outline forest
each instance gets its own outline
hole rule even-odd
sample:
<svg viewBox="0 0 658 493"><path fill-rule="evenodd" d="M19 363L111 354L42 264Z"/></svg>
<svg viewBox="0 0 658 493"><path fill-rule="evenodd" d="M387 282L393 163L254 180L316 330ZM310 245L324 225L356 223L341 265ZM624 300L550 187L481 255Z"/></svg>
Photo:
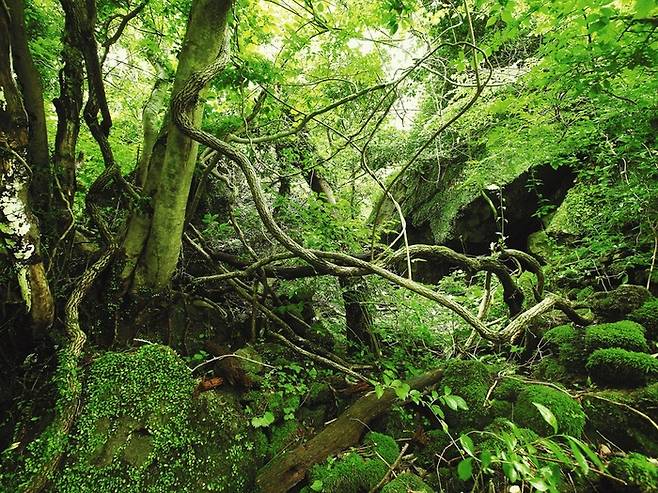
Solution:
<svg viewBox="0 0 658 493"><path fill-rule="evenodd" d="M658 490L658 0L0 0L0 493L314 493L551 492L650 493Z"/></svg>

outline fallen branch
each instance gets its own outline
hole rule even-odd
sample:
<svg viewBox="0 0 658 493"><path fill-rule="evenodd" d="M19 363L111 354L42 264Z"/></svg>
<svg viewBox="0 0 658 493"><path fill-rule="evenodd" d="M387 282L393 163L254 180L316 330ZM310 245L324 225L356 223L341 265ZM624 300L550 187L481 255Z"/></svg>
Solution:
<svg viewBox="0 0 658 493"><path fill-rule="evenodd" d="M304 479L309 468L318 463L322 462L328 457L336 454L358 443L362 434L369 423L379 416L387 412L397 399L394 389L387 389L379 399L374 392L370 393L359 399L334 421L327 426L311 440L278 457L261 469L256 477L257 484L263 493L285 493ZM443 375L443 369L435 369L406 381L412 389L422 390L439 382Z"/></svg>

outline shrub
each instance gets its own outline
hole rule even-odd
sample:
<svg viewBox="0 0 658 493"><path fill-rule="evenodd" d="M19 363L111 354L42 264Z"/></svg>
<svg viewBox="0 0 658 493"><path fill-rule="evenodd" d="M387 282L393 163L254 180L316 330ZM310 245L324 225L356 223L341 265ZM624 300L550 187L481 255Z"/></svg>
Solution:
<svg viewBox="0 0 658 493"><path fill-rule="evenodd" d="M551 410L557 421L558 432L576 437L581 436L585 423L585 415L579 403L565 393L550 387L539 385L530 385L519 394L515 410L515 420L520 426L532 429L540 435L546 436L554 433L553 429L543 418L534 403L540 404Z"/></svg>
<svg viewBox="0 0 658 493"><path fill-rule="evenodd" d="M658 298L654 298L647 301L640 307L636 309L628 316L629 320L634 321L644 326L646 330L646 335L649 340L654 341L658 340Z"/></svg>
<svg viewBox="0 0 658 493"><path fill-rule="evenodd" d="M658 377L658 360L645 353L633 352L618 348L598 349L589 356L586 366L592 380L601 385L611 385L623 387L634 387L641 386Z"/></svg>
<svg viewBox="0 0 658 493"><path fill-rule="evenodd" d="M614 348L615 347L625 349L630 351L645 352L649 351L644 333L644 327L635 322L627 320L617 322L595 325L591 326L586 329L584 341L587 353L591 353L598 349Z"/></svg>

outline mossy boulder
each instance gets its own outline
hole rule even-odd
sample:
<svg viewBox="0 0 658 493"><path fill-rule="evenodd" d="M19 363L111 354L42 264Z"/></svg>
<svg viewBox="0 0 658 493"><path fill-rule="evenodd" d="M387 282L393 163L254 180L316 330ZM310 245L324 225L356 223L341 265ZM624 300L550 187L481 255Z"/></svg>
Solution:
<svg viewBox="0 0 658 493"><path fill-rule="evenodd" d="M628 319L636 322L642 325L646 330L646 337L651 341L658 341L658 298L652 298L644 303L642 306L634 310L628 315Z"/></svg>
<svg viewBox="0 0 658 493"><path fill-rule="evenodd" d="M589 356L586 366L592 380L598 384L606 386L629 387L639 387L658 378L658 360L645 353L629 351L619 348L598 349Z"/></svg>
<svg viewBox="0 0 658 493"><path fill-rule="evenodd" d="M607 481L606 486L611 493L650 493L658 491L658 461L637 453L632 453L624 457L616 457L611 460L608 467L611 474L627 483L625 486L615 481Z"/></svg>
<svg viewBox="0 0 658 493"><path fill-rule="evenodd" d="M632 285L622 285L614 290L607 292L598 292L593 294L587 299L587 303L598 318L605 321L619 321L625 319L630 313L639 308L646 302L652 298L651 292L642 286Z"/></svg>
<svg viewBox="0 0 658 493"><path fill-rule="evenodd" d="M184 362L169 348L158 345L147 345L134 352L106 353L91 365L79 418L61 470L53 481L52 492L83 492L108 493L118 491L129 493L176 491L181 492L219 491L240 493L253 491L252 480L259 462L258 454L247 422L234 398L217 392L206 392L194 397L196 383Z"/></svg>
<svg viewBox="0 0 658 493"><path fill-rule="evenodd" d="M609 442L625 450L640 452L653 456L658 456L658 440L655 429L647 419L630 410L627 406L638 409L651 416L654 420L658 419L658 383L642 389L632 390L607 390L585 395L582 400L582 405L587 417L586 431L588 437L599 443Z"/></svg>
<svg viewBox="0 0 658 493"><path fill-rule="evenodd" d="M452 393L463 398L466 402L469 409L455 412L446 409L446 415L449 425L457 431L468 429L476 429L484 427L490 419L484 403L489 389L493 382L493 378L485 364L475 360L459 360L455 359L447 363L441 385L451 388Z"/></svg>
<svg viewBox="0 0 658 493"><path fill-rule="evenodd" d="M416 493L434 493L434 490L427 485L421 478L414 474L407 472L397 476L395 479L387 484L382 488L381 493L407 493L411 492Z"/></svg>
<svg viewBox="0 0 658 493"><path fill-rule="evenodd" d="M547 235L545 231L541 230L529 235L527 241L527 248L530 253L541 261L546 262L551 258L554 250L554 244L551 238Z"/></svg>
<svg viewBox="0 0 658 493"><path fill-rule="evenodd" d="M629 351L644 352L648 352L649 350L645 337L645 331L644 327L637 323L629 320L624 320L616 322L600 324L587 327L584 338L584 342L587 353L591 353L598 349L615 348L621 348Z"/></svg>
<svg viewBox="0 0 658 493"><path fill-rule="evenodd" d="M533 368L533 376L538 379L551 382L563 382L568 380L569 371L567 369L557 358L549 356L541 359Z"/></svg>
<svg viewBox="0 0 658 493"><path fill-rule="evenodd" d="M528 428L543 436L551 435L555 432L550 425L544 420L538 409L533 403L537 403L546 407L552 412L556 419L558 427L558 432L580 438L585 424L585 413L578 402L565 393L554 388L542 385L528 385L519 395L515 406L514 419L520 426Z"/></svg>
<svg viewBox="0 0 658 493"><path fill-rule="evenodd" d="M554 354L556 354L559 362L569 371L575 373L582 373L585 369L586 354L583 341L582 332L571 325L561 325L548 330L543 337Z"/></svg>
<svg viewBox="0 0 658 493"><path fill-rule="evenodd" d="M376 457L380 458L390 465L396 460L399 454L400 450L398 445L394 438L388 435L376 432L370 432L365 435L363 442L364 445L370 447L375 453Z"/></svg>
<svg viewBox="0 0 658 493"><path fill-rule="evenodd" d="M458 452L456 447L451 447L452 441L451 437L447 433L440 429L427 431L427 444L421 449L416 452L416 456L418 465L429 470L433 470L439 457L443 457L443 460L448 460L456 456Z"/></svg>
<svg viewBox="0 0 658 493"><path fill-rule="evenodd" d="M390 466L398 457L400 450L394 439L390 436L375 432L368 432L363 439L364 448L361 454L354 452L347 453L337 460L330 461L326 464L316 465L310 471L309 485L302 489L300 493L310 493L317 490L312 489L313 484L317 488L321 486L321 491L325 493L357 493L368 492L382 480L388 471Z"/></svg>
<svg viewBox="0 0 658 493"><path fill-rule="evenodd" d="M268 459L270 459L287 449L297 442L298 438L299 426L297 422L293 420L288 420L281 424L272 428L270 442L267 452Z"/></svg>

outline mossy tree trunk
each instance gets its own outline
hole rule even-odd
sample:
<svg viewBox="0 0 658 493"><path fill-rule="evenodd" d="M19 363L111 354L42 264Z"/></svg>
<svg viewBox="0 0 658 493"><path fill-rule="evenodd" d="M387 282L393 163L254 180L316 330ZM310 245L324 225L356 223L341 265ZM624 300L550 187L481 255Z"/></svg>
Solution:
<svg viewBox="0 0 658 493"><path fill-rule="evenodd" d="M14 36L13 31L20 28L11 13L3 4L0 8L0 241L16 272L22 295L33 326L37 329L44 329L52 324L54 313L54 305L40 252L40 234L36 218L32 212L29 195L30 167L28 161L34 153L29 153L30 135L30 120L25 108L23 95L14 77L12 62Z"/></svg>
<svg viewBox="0 0 658 493"><path fill-rule="evenodd" d="M135 209L130 220L124 241L125 263L121 277L126 284L130 283L132 293L143 291L160 291L169 283L178 261L187 202L197 157L198 143L181 133L168 115L152 149L143 192L150 200L150 204ZM194 0L192 6L172 91L175 95L184 85L192 73L210 64L217 56L223 45L226 37L228 14L232 4L231 0ZM202 119L202 108L198 106L187 115L197 127Z"/></svg>

